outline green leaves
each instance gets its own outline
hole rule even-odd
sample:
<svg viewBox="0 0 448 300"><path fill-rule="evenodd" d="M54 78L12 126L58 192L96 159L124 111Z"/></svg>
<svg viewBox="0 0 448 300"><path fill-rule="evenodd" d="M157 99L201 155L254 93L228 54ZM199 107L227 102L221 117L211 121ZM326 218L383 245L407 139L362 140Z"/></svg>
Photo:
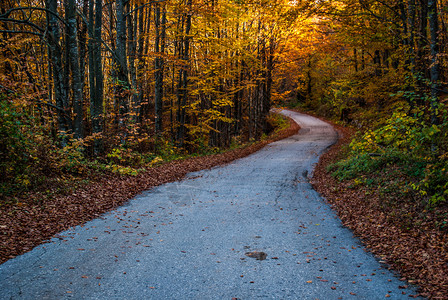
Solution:
<svg viewBox="0 0 448 300"><path fill-rule="evenodd" d="M0 175L2 179L0 187L0 194L8 193L11 187L8 187L8 183L26 187L29 183L28 176L24 174L30 165L34 163L35 151L31 141L33 138L33 133L28 125L29 117L10 101L6 100L0 100Z"/></svg>
<svg viewBox="0 0 448 300"><path fill-rule="evenodd" d="M351 142L349 157L331 166L330 169L336 177L342 180L355 178L364 175L370 176L376 172L392 169L398 166L404 171L403 176L409 176L409 180L404 180L403 184L414 190L427 199L427 203L431 206L444 202L448 199L448 161L447 157L448 127L446 119L440 125L426 123L419 118L420 112L411 117L403 111L397 111L384 124L375 130L368 130L363 134L357 137Z"/></svg>

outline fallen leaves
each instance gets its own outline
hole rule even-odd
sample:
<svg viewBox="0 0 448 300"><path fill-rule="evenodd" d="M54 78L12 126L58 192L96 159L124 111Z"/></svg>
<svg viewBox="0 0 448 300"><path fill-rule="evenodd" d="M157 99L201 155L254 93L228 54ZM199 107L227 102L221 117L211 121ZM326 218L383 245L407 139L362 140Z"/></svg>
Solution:
<svg viewBox="0 0 448 300"><path fill-rule="evenodd" d="M111 174L105 174L99 178L94 178L92 183L67 194L55 194L51 199L47 199L43 202L42 197L38 192L24 195L22 199L14 199L22 205L8 204L0 205L0 263L26 252L49 239L59 232L63 231L91 220L121 205L141 192L162 184L175 181L181 179L188 173L210 168L227 163L246 156L261 149L269 143L288 137L298 132L299 128L297 124L290 120L290 127L283 130L268 139L250 145L243 148L231 150L224 153L169 162L156 167L148 168L147 172L131 177L122 176ZM104 233L111 234L110 230Z"/></svg>
<svg viewBox="0 0 448 300"><path fill-rule="evenodd" d="M337 160L341 147L351 141L352 131L339 126L335 126L340 132L342 137L336 146L322 156L314 172L312 183L316 190L324 196L338 214L343 223L352 230L367 245L368 249L381 258L381 262L388 264L401 273L403 279L420 286L420 292L423 297L435 299L445 299L448 294L448 232L439 230L431 217L424 220L420 226L413 226L411 231L403 223L409 220L408 212L411 207L404 202L402 206L395 209L384 205L374 191L361 188L354 189L350 187L350 183L336 181L327 171L326 167L331 163ZM403 200L413 202L411 198ZM401 289L408 288L404 284ZM399 219L400 214L405 216ZM419 295L410 295L411 298Z"/></svg>
<svg viewBox="0 0 448 300"><path fill-rule="evenodd" d="M255 251L251 251L253 252L249 252L245 253L245 255L252 258L256 258L256 260L265 260L267 258L267 254L265 252Z"/></svg>

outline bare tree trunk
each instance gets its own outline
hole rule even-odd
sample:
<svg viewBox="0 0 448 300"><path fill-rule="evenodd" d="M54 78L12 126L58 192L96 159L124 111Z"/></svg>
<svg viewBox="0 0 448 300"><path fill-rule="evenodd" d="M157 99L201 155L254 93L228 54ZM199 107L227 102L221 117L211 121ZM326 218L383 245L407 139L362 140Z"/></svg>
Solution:
<svg viewBox="0 0 448 300"><path fill-rule="evenodd" d="M276 46L276 42L274 37L273 36L270 38L270 42L266 59L266 83L265 94L263 106L263 122L265 130L266 128L266 118L271 108L271 96L273 79L272 78L272 72L274 69L274 53Z"/></svg>
<svg viewBox="0 0 448 300"><path fill-rule="evenodd" d="M408 19L407 14L406 5L404 0L400 0L398 4L400 11L401 22L402 26L403 42L404 45L409 45L409 34Z"/></svg>
<svg viewBox="0 0 448 300"><path fill-rule="evenodd" d="M137 87L137 80L136 67L135 62L137 54L137 40L136 36L137 24L137 16L133 17L133 14L128 14L126 19L127 21L128 41L127 42L128 46L129 74L130 79L130 83L133 89ZM139 95L133 91L131 97L131 107L130 112L132 116L132 121L135 125L138 119L137 108L139 105ZM137 4L134 6L137 7Z"/></svg>
<svg viewBox="0 0 448 300"><path fill-rule="evenodd" d="M101 45L102 13L102 0L90 0L89 5L89 24L88 28L89 34L89 73L90 95L90 110L92 122L92 132L95 136L94 145L94 154L96 155L103 152L103 146L102 139L99 135L103 133L103 77L102 68Z"/></svg>
<svg viewBox="0 0 448 300"><path fill-rule="evenodd" d="M431 56L431 66L430 70L431 82L431 103L432 113L431 120L432 124L437 124L437 119L436 110L438 103L438 83L440 74L439 51L439 32L438 17L437 0L429 0L428 4L430 34L431 38L430 42Z"/></svg>
<svg viewBox="0 0 448 300"><path fill-rule="evenodd" d="M116 100L119 107L118 111L119 117L118 123L122 136L122 143L124 142L124 138L126 135L126 127L129 109L128 96L127 90L129 89L127 55L127 40L126 33L127 35L126 16L126 9L128 2L127 0L116 0L116 16L117 20L116 25L116 30L117 34L116 39L116 59L117 77Z"/></svg>
<svg viewBox="0 0 448 300"><path fill-rule="evenodd" d="M183 134L183 128L181 128L182 124L181 122L184 118L182 116L182 99L183 73L184 75L183 68L184 66L182 65L178 73L176 94L177 100L177 108L176 117L177 125L176 140L180 145L180 140ZM177 31L179 36L178 42L177 40L178 56L179 60L183 59L184 47L184 41L185 37L182 36L184 32L185 20L185 15L178 18L178 27Z"/></svg>
<svg viewBox="0 0 448 300"><path fill-rule="evenodd" d="M56 105L58 108L58 125L59 133L62 137L61 143L64 147L67 143L67 134L71 128L71 121L68 104L68 97L66 93L66 89L63 76L62 53L61 47L59 43L60 37L60 30L57 15L58 0L47 0L46 4L48 10L47 14L48 30L50 34L50 38L48 42L50 61L54 83L54 92Z"/></svg>
<svg viewBox="0 0 448 300"><path fill-rule="evenodd" d="M146 12L146 8L138 11L139 15L138 34L138 42L137 51L138 55L137 74L138 103L135 108L136 109L137 119L139 123L143 123L143 116L144 116L148 106L148 103L144 103L143 101L146 90L144 89L145 83L144 69L146 65L146 61L145 56L147 53L147 49L146 45L149 44L146 40L145 35L148 30L148 26L146 26L146 23L151 24L145 17ZM148 18L150 18L151 12L151 6L147 7L148 13Z"/></svg>
<svg viewBox="0 0 448 300"><path fill-rule="evenodd" d="M158 3L155 12L155 30L156 34L155 39L155 48L156 56L154 64L155 64L155 130L157 135L161 135L163 128L163 87L164 65L164 59L163 57L165 49L165 40L166 32L165 34L166 26L166 9L164 4L163 11L161 14L161 5Z"/></svg>
<svg viewBox="0 0 448 300"><path fill-rule="evenodd" d="M68 6L66 7L67 31L69 62L72 73L72 85L73 101L74 123L74 130L75 138L79 139L83 138L83 103L82 78L80 73L79 54L77 38L77 28L76 9L75 0L68 0Z"/></svg>
<svg viewBox="0 0 448 300"><path fill-rule="evenodd" d="M308 100L311 100L312 96L312 78L311 74L312 66L312 56L310 55L308 59L307 79L307 96Z"/></svg>
<svg viewBox="0 0 448 300"><path fill-rule="evenodd" d="M365 53L364 49L362 49L361 54L361 69L364 70L365 68Z"/></svg>
<svg viewBox="0 0 448 300"><path fill-rule="evenodd" d="M186 15L185 33L182 58L184 62L184 66L182 67L180 80L181 80L180 106L179 120L179 125L177 139L181 147L184 145L186 126L185 128L186 120L186 107L188 96L188 74L190 54L189 52L190 44L190 33L192 22L192 0L187 0L188 11Z"/></svg>
<svg viewBox="0 0 448 300"><path fill-rule="evenodd" d="M86 80L84 79L86 75L86 68L88 59L87 58L87 40L88 42L87 35L88 31L87 24L83 22L81 22L78 38L79 42L79 53L80 73L82 88L83 93L85 93L85 86ZM88 12L89 6L89 0L83 0L83 4L82 11L84 16L88 16L89 10ZM85 111L86 104L83 104L83 108ZM86 101L86 97L84 96L84 101Z"/></svg>
<svg viewBox="0 0 448 300"><path fill-rule="evenodd" d="M418 39L418 50L417 54L419 61L419 71L423 74L427 74L427 65L425 61L425 57L427 53L426 49L428 44L427 42L428 16L428 0L420 0L420 23Z"/></svg>
<svg viewBox="0 0 448 300"><path fill-rule="evenodd" d="M409 0L408 7L408 18L409 38L409 42L411 53L411 55L414 55L415 47L415 38L416 8L416 1L414 0Z"/></svg>

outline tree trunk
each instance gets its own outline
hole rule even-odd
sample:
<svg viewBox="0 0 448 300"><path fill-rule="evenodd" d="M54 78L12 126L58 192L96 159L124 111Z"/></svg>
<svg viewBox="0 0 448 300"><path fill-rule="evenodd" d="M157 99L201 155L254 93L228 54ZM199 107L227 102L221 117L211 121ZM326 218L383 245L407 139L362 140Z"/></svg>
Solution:
<svg viewBox="0 0 448 300"><path fill-rule="evenodd" d="M79 57L79 53L77 39L77 30L76 7L75 0L68 0L68 6L66 7L67 31L69 62L70 68L72 72L72 85L73 101L74 123L74 130L75 138L79 139L83 138L83 102L82 79L80 71Z"/></svg>
<svg viewBox="0 0 448 300"><path fill-rule="evenodd" d="M102 12L102 0L89 0L89 24L88 28L89 34L89 41L88 45L89 51L89 74L90 96L90 109L92 124L92 132L95 136L94 141L94 154L97 155L103 153L103 144L101 135L103 131L103 75L102 70L101 47Z"/></svg>
<svg viewBox="0 0 448 300"><path fill-rule="evenodd" d="M438 21L438 17L437 0L429 0L428 3L429 21L430 31L431 41L430 39L431 59L430 77L431 81L431 101L432 115L431 120L432 124L437 124L437 118L436 111L438 104L438 84L440 73L439 53L438 34L439 28Z"/></svg>
<svg viewBox="0 0 448 300"><path fill-rule="evenodd" d="M267 59L266 66L266 85L264 101L263 106L263 121L264 127L266 130L266 118L271 108L271 96L273 79L272 78L272 73L274 69L274 58L276 43L275 38L272 36L270 39L270 44L269 46L266 61Z"/></svg>
<svg viewBox="0 0 448 300"><path fill-rule="evenodd" d="M88 81L84 80L86 74L86 68L88 59L87 58L87 45L88 41L87 36L88 31L87 24L81 21L80 28L78 37L79 43L79 52L80 74L82 87L81 88L84 94L85 93L85 83ZM83 4L82 11L84 16L88 16L89 12L89 0L83 0ZM83 100L86 101L85 97L83 94ZM83 108L85 111L85 104L83 104Z"/></svg>
<svg viewBox="0 0 448 300"><path fill-rule="evenodd" d="M425 61L425 57L427 53L426 49L428 44L427 42L428 16L428 0L420 0L420 26L419 31L420 33L418 39L418 51L417 55L419 59L419 71L423 74L427 74L427 65Z"/></svg>
<svg viewBox="0 0 448 300"><path fill-rule="evenodd" d="M165 5L161 14L161 4L157 4L155 12L155 48L156 56L154 64L155 64L155 131L157 135L161 135L163 128L163 87L164 65L164 59L163 57L165 49L166 11Z"/></svg>
<svg viewBox="0 0 448 300"><path fill-rule="evenodd" d="M59 42L60 38L60 30L57 15L58 0L47 0L47 11L48 32L50 33L50 37L48 41L49 53L50 57L49 57L51 66L54 84L54 93L56 105L58 108L58 130L62 138L61 143L63 147L67 144L67 135L71 128L71 121L68 104L68 98L66 93L66 89L63 76L64 76L63 70L64 70L62 63L62 50Z"/></svg>
<svg viewBox="0 0 448 300"><path fill-rule="evenodd" d="M408 33L409 39L409 43L411 58L411 60L414 64L415 60L415 34L416 8L416 4L415 0L409 0L408 7L408 21L409 35Z"/></svg>
<svg viewBox="0 0 448 300"><path fill-rule="evenodd" d="M192 22L192 0L187 0L188 11L186 14L185 31L185 35L183 41L183 45L182 58L184 62L181 72L180 80L181 84L179 112L180 112L178 120L179 121L179 125L177 137L178 142L181 147L184 146L184 143L186 131L185 123L186 125L186 108L188 96L188 74L190 54L189 52L190 44L190 33Z"/></svg>
<svg viewBox="0 0 448 300"><path fill-rule="evenodd" d="M138 105L135 107L138 118L137 118L139 123L142 123L148 107L148 102L146 101L144 102L146 90L144 87L146 86L146 82L145 78L144 71L146 64L146 60L145 56L147 53L147 49L146 45L149 44L146 40L145 35L148 31L150 22L146 19L151 17L151 4L147 9L148 10L147 17L145 19L146 9L140 9L138 12L139 13L138 36L138 42L137 51L138 55L137 74Z"/></svg>
<svg viewBox="0 0 448 300"><path fill-rule="evenodd" d="M404 0L400 0L398 4L398 5L400 12L401 21L402 25L403 43L405 45L409 45L409 35L408 20L406 6Z"/></svg>
<svg viewBox="0 0 448 300"><path fill-rule="evenodd" d="M130 84L134 90L137 86L137 80L136 67L135 62L137 54L137 42L136 35L137 21L137 17L133 17L133 14L128 14L126 19L127 23L128 37L128 48L129 66L129 70ZM138 93L132 92L131 99L131 106L130 112L132 116L132 123L135 124L137 123L138 112L137 108L139 105L139 97ZM137 5L134 6L137 7Z"/></svg>
<svg viewBox="0 0 448 300"><path fill-rule="evenodd" d="M312 96L312 78L311 74L312 66L312 58L313 57L309 56L308 61L307 78L307 95L308 101L311 100Z"/></svg>
<svg viewBox="0 0 448 300"><path fill-rule="evenodd" d="M115 95L118 106L118 124L121 131L122 138L121 142L123 143L126 135L126 128L129 109L128 96L127 90L129 90L127 57L127 38L126 9L128 2L127 0L117 0L116 5L116 31L117 35L116 38L116 53L115 62L117 78Z"/></svg>

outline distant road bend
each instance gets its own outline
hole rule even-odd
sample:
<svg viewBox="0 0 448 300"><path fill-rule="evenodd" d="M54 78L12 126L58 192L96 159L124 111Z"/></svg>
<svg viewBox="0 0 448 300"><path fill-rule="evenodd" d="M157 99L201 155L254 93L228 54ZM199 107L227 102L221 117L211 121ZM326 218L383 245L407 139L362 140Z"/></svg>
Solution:
<svg viewBox="0 0 448 300"><path fill-rule="evenodd" d="M294 119L302 128L298 135L271 144L254 154L224 166L191 174L182 181L163 185L141 194L122 207L84 225L60 234L49 243L39 246L32 251L0 265L0 299L259 299L407 299L415 291L398 287L404 284L379 263L340 222L329 207L312 188L307 179L320 153L336 141L337 135L330 125L311 116L284 110L280 112Z"/></svg>

